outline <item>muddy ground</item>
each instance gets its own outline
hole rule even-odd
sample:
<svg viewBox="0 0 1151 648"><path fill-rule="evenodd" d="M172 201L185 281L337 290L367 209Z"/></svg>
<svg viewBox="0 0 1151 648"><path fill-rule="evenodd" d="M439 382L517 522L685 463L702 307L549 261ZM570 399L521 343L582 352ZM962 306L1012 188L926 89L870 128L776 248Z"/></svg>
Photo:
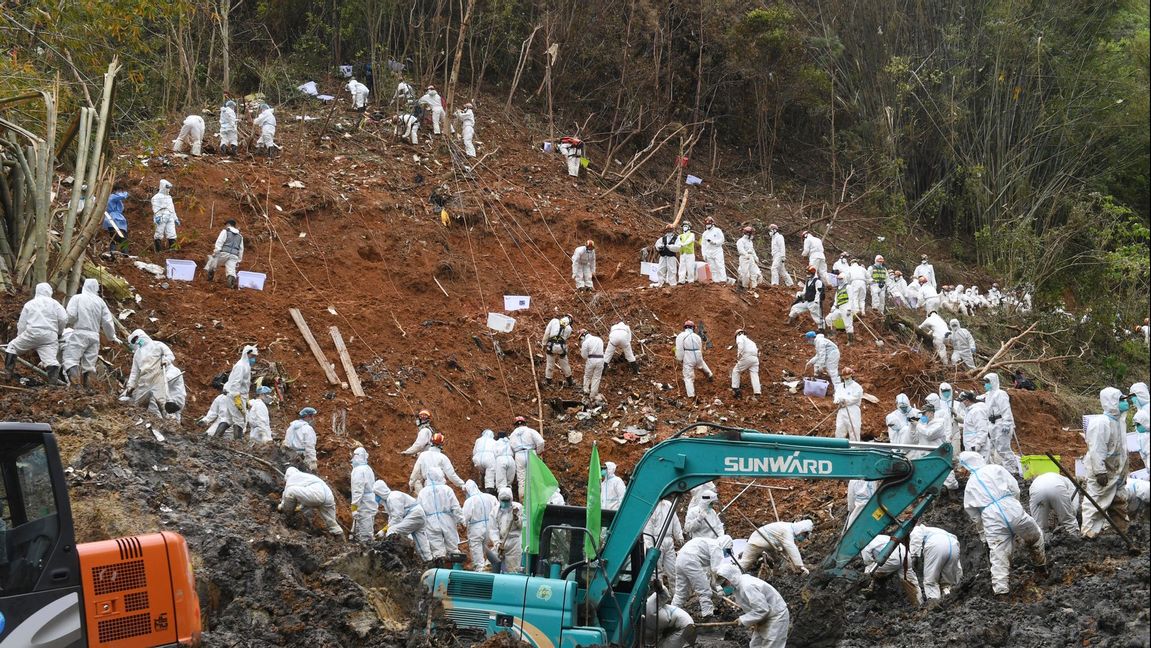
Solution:
<svg viewBox="0 0 1151 648"><path fill-rule="evenodd" d="M168 257L203 261L224 219L235 218L248 238L243 268L268 274L264 291L232 291L199 275L192 284L153 278L123 259L106 264L131 282L139 298L109 304L127 329L142 328L172 346L190 391L185 423L160 444L114 399L114 374L104 378L106 394L80 397L4 382L0 403L3 419L48 421L61 431L79 526L87 540L167 528L187 535L195 558L210 646L397 646L429 641L410 628L423 612L413 592L421 568L404 549L384 544L368 555L324 538L303 520L282 520L274 510L282 484L273 469L228 448L248 450L243 443L207 440L193 422L215 397L211 379L233 365L244 343L260 344L259 376L276 368L290 383L282 401L270 408L276 441L303 405L318 407L320 473L336 491L341 522L348 527L348 459L356 445L366 446L376 475L402 488L412 463L396 453L412 441L414 412L429 407L459 472L469 472L472 442L482 429L507 427L515 414L535 419L549 444L544 456L571 502L583 503L591 441L599 443L601 458L619 463L624 478L648 446L701 419L768 431L831 436L834 426L832 402L791 392L785 382L802 375L811 348L801 339L811 322L785 323L792 291L776 287L745 293L709 284L652 290L638 273L639 249L652 244L669 212L669 191L604 193L609 184L588 176L573 183L562 175L560 159L539 152L539 133L481 118L478 128L481 163L466 162L443 140L409 147L374 126L357 132L343 116L328 126L281 117L280 137L288 146L275 160L122 156L132 254L161 266ZM843 646L938 645L954 641L977 645L1053 645L1071 639L1105 646L1147 631L1147 558L1128 559L1106 539L1053 551L1067 563L1060 584L1027 584L1006 604L991 599L985 570L967 569L972 582L945 611L906 611L887 593L856 594L805 616L841 628ZM918 402L946 379L959 390L978 387L972 378L934 364L900 320L869 315L850 346L839 336L843 360L880 404L863 404L863 438L882 438L883 419L900 391ZM616 364L604 374L605 406L582 419L576 389L534 386L543 364L537 341L547 320L564 313L602 337L617 320L632 324L641 375ZM800 267L798 231L809 222L803 211L741 178L697 187L686 217L698 224L712 215L733 244L738 225L778 223L787 236L793 273ZM767 521L813 516L821 533L809 553L819 558L842 521L843 484L764 480L789 491L750 491L726 522L736 537ZM1077 413L1049 392L1011 392L1024 453L1082 454ZM704 355L716 374L714 383L697 376L698 402L686 400L672 351L674 337L688 317L699 323L711 343ZM929 249L931 244L893 235L876 248L877 223L855 213L826 244L830 256L843 246L894 258ZM342 383L347 379L327 329L339 327L367 395L362 399L328 380L287 313L299 307ZM763 396L735 402L728 387L735 329L743 327L760 346ZM172 181L181 225L179 250L162 254L151 252L149 199L161 177ZM572 292L568 254L590 237L598 244L597 293ZM511 334L493 334L484 326L488 312L501 312L503 294L532 296ZM777 584L799 619L803 584L784 577ZM451 196L446 227L428 197L443 184ZM131 362L126 350L108 348L102 356L121 373ZM629 426L651 432L648 444L615 442ZM3 326L13 323L22 299L0 299ZM959 532L967 519L951 510L940 525ZM433 645L472 645L474 637L437 637ZM250 452L282 468L283 457L270 448ZM720 499L734 498L741 485L720 483ZM572 365L578 382L583 364L573 350ZM941 258L939 272L964 272ZM1116 582L1121 595L1099 599ZM1140 610L1115 616L1131 600ZM342 434L331 417L347 415ZM726 645L744 645L738 630ZM797 634L795 645L817 645Z"/></svg>

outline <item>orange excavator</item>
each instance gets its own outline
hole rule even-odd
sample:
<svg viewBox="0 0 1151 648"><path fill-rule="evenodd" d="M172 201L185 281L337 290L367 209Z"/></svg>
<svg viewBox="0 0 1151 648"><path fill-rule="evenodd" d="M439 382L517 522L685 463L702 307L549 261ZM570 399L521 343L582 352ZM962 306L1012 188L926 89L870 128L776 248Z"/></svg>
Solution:
<svg viewBox="0 0 1151 648"><path fill-rule="evenodd" d="M200 646L201 617L187 542L179 534L164 532L76 545L66 480L55 436L48 425L32 423L0 423L0 648L141 648L163 646Z"/></svg>

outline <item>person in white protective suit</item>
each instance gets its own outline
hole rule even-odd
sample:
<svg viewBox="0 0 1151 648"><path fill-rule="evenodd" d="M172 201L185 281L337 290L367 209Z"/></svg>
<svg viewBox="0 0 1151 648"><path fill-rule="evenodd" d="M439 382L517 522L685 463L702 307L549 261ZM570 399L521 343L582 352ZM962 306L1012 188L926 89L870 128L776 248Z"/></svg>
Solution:
<svg viewBox="0 0 1151 648"><path fill-rule="evenodd" d="M927 601L937 600L950 593L950 589L959 584L962 577L960 546L958 539L955 535L943 529L920 524L914 527L909 536L910 558L922 558L923 585L924 595Z"/></svg>
<svg viewBox="0 0 1151 648"><path fill-rule="evenodd" d="M242 262L244 253L244 238L240 232L234 219L228 219L225 223L225 228L219 233L214 245L213 252L208 258L205 266L208 282L213 281L216 270L220 264L224 265L226 276L226 283L229 288L237 288L237 272L238 264Z"/></svg>
<svg viewBox="0 0 1151 648"><path fill-rule="evenodd" d="M860 514L867 503L875 493L877 485L875 481L858 479L854 479L848 481L846 497L847 501L846 521L844 527L846 530L853 523Z"/></svg>
<svg viewBox="0 0 1151 648"><path fill-rule="evenodd" d="M1127 503L1129 519L1146 521L1148 511L1151 510L1151 482L1141 479L1137 479L1129 476L1126 483L1125 488L1127 495Z"/></svg>
<svg viewBox="0 0 1151 648"><path fill-rule="evenodd" d="M732 538L726 535L715 537L696 537L688 540L677 553L676 562L675 594L671 604L683 608L693 595L697 596L702 618L714 615L713 590L712 582L717 569L726 563L735 567L734 560L731 556Z"/></svg>
<svg viewBox="0 0 1151 648"><path fill-rule="evenodd" d="M1118 389L1107 387L1098 392L1103 414L1087 416L1085 435L1088 451L1084 459L1087 470L1087 477L1084 485L1086 493L1094 499L1095 503L1110 515L1120 533L1127 532L1128 523L1126 481L1128 473L1128 457L1124 419L1130 405ZM1085 498L1081 505L1082 535L1087 538L1093 538L1110 525L1105 515L1092 503Z"/></svg>
<svg viewBox="0 0 1151 648"><path fill-rule="evenodd" d="M626 491L626 483L622 478L617 475L617 465L613 462L609 461L604 464L603 478L601 482L601 510L618 510L624 498Z"/></svg>
<svg viewBox="0 0 1151 648"><path fill-rule="evenodd" d="M5 359L5 369L9 378L14 378L17 359L20 354L31 351L36 351L40 361L44 366L48 375L49 384L62 385L61 370L59 362L60 340L68 324L69 314L52 296L53 291L50 283L38 283L35 288L34 297L23 305L17 326L17 336L7 343Z"/></svg>
<svg viewBox="0 0 1151 648"><path fill-rule="evenodd" d="M557 366L563 372L567 386L573 386L572 372L567 356L567 342L573 332L571 327L572 319L570 315L565 315L559 318L552 318L545 328L541 341L541 345L544 349L546 362L544 372L546 385L550 386L554 372Z"/></svg>
<svg viewBox="0 0 1151 648"><path fill-rule="evenodd" d="M969 330L962 327L958 319L953 318L949 322L950 333L948 340L952 347L951 363L957 366L961 364L970 369L976 369L974 358L976 350L976 344L974 338Z"/></svg>
<svg viewBox="0 0 1151 648"><path fill-rule="evenodd" d="M922 603L918 579L914 571L908 563L908 553L906 547L899 543L881 566L878 562L878 556L891 540L890 536L882 534L877 536L862 550L860 555L865 566L865 574L870 575L874 581L885 580L893 576L897 578L902 589L909 602L917 606Z"/></svg>
<svg viewBox="0 0 1151 648"><path fill-rule="evenodd" d="M786 565L804 574L809 573L796 543L807 540L814 526L811 520L805 519L794 523L784 522L774 522L763 525L754 530L747 539L747 545L739 559L739 567L745 572L753 571L761 556L768 567L774 570L782 565Z"/></svg>
<svg viewBox="0 0 1151 648"><path fill-rule="evenodd" d="M790 613L786 603L775 588L766 582L750 574L741 574L736 566L729 563L719 567L716 572L718 579L732 589L732 597L743 613L738 619L739 624L747 628L750 634L749 648L785 648L790 626Z"/></svg>
<svg viewBox="0 0 1151 648"><path fill-rule="evenodd" d="M915 438L915 428L920 416L920 412L911 406L910 400L906 394L901 393L896 396L896 409L888 414L885 421L888 432L888 443L895 445L913 445Z"/></svg>
<svg viewBox="0 0 1151 648"><path fill-rule="evenodd" d="M948 357L946 347L946 342L950 332L948 325L937 312L931 311L923 322L917 327L927 332L931 335L934 350L940 362L946 366L948 363Z"/></svg>
<svg viewBox="0 0 1151 648"><path fill-rule="evenodd" d="M959 466L970 473L964 492L964 510L975 523L990 551L990 567L993 592L998 595L1006 595L1009 591L1010 562L1016 544L1023 545L1029 552L1033 563L1040 572L1046 572L1046 562L1043 533L1034 519L1024 511L1018 499L1020 488L1015 478L1002 466L986 463L982 456L974 452L964 451L959 456Z"/></svg>
<svg viewBox="0 0 1151 648"><path fill-rule="evenodd" d="M779 285L782 277L785 286L791 286L795 283L786 267L786 246L784 237L779 231L777 224L770 224L769 231L771 262L771 268L770 285Z"/></svg>
<svg viewBox="0 0 1151 648"><path fill-rule="evenodd" d="M854 379L854 369L850 367L844 367L842 374L843 382L834 390L833 403L838 407L836 416L835 437L841 439L846 438L853 442L860 442L862 421L861 404L864 393L863 387Z"/></svg>
<svg viewBox="0 0 1151 648"><path fill-rule="evenodd" d="M653 581L653 592L646 601L644 629L646 645L662 648L682 648L695 645L696 629L692 617L684 610L669 603L660 603L668 598L662 586Z"/></svg>
<svg viewBox="0 0 1151 648"><path fill-rule="evenodd" d="M741 377L744 372L748 373L752 389L753 398L761 395L761 384L759 372L760 364L758 346L748 337L743 329L738 329L735 334L736 363L731 372L731 385L734 398L742 398Z"/></svg>
<svg viewBox="0 0 1151 648"><path fill-rule="evenodd" d="M473 480L467 480L464 485L465 500L462 506L462 513L466 530L466 538L473 571L489 571L490 565L485 550L491 537L494 520L492 514L498 505L497 498L493 495L482 492Z"/></svg>
<svg viewBox="0 0 1151 648"><path fill-rule="evenodd" d="M158 192L151 197L151 204L153 212L154 232L153 241L154 251L161 252L162 241L166 241L166 249L171 249L175 244L177 236L176 228L180 223L171 195L172 184L164 179L160 179Z"/></svg>
<svg viewBox="0 0 1151 648"><path fill-rule="evenodd" d="M941 300L939 294L935 288L926 277L919 276L917 282L919 286L918 297L919 304L925 312L929 314L938 312L941 308Z"/></svg>
<svg viewBox="0 0 1151 648"><path fill-rule="evenodd" d="M299 411L299 418L289 424L281 444L284 447L294 451L310 470L316 470L318 465L316 453L316 433L312 424L318 411L314 408L306 407Z"/></svg>
<svg viewBox="0 0 1151 648"><path fill-rule="evenodd" d="M438 93L434 86L428 86L424 95L419 98L418 104L424 106L426 110L430 111L433 127L433 134L440 135L442 131L442 127L446 120L446 113L444 109L442 97Z"/></svg>
<svg viewBox="0 0 1151 648"><path fill-rule="evenodd" d="M717 496L714 490L707 489L699 494L699 498L690 503L685 515L684 530L689 538L716 538L726 534L723 523L714 507L717 502Z"/></svg>
<svg viewBox="0 0 1151 648"><path fill-rule="evenodd" d="M227 421L228 411L230 407L228 395L221 388L221 393L216 396L210 405L208 410L204 416L196 421L196 425L206 426L205 433L208 436L215 436L219 422L223 422Z"/></svg>
<svg viewBox="0 0 1151 648"><path fill-rule="evenodd" d="M101 332L114 344L121 343L116 334L115 321L105 302L99 295L99 281L93 278L86 278L81 292L70 298L66 310L68 317L68 326L73 330L63 350L63 369L71 384L88 387L91 374L95 371L100 345Z"/></svg>
<svg viewBox="0 0 1151 648"><path fill-rule="evenodd" d="M632 339L632 330L627 324L621 321L611 327L608 338L608 344L605 350L604 361L605 368L608 367L617 352L622 355L634 374L638 374L638 364L631 345Z"/></svg>
<svg viewBox="0 0 1151 648"><path fill-rule="evenodd" d="M262 153L270 157L279 147L275 142L275 138L277 122L273 109L267 104L261 104L259 107L259 113L252 123L254 128L259 129L260 135L255 145L255 154L258 155Z"/></svg>
<svg viewBox="0 0 1151 648"><path fill-rule="evenodd" d="M250 395L251 387L251 369L258 359L258 348L253 345L247 345L242 348L241 356L230 371L227 381L224 387L224 392L228 397L228 406L225 416L218 421L217 428L211 435L223 438L231 430L237 439L241 437L246 425L246 405Z"/></svg>
<svg viewBox="0 0 1151 648"><path fill-rule="evenodd" d="M494 470L492 476L493 486L486 486L487 477L485 473L485 487L494 494L501 488L510 488L513 484L516 477L516 466L515 455L511 445L510 433L502 430L496 434L494 456Z"/></svg>
<svg viewBox="0 0 1151 648"><path fill-rule="evenodd" d="M898 306L909 307L911 305L908 299L908 284L901 271L897 270L893 270L890 274L888 289L888 293L892 298L894 305Z"/></svg>
<svg viewBox="0 0 1151 648"><path fill-rule="evenodd" d="M762 278L762 274L759 268L759 260L754 244L754 229L749 226L742 229L743 236L737 240L736 247L739 259L738 270L738 285L744 289L753 289L757 288Z"/></svg>
<svg viewBox="0 0 1151 648"><path fill-rule="evenodd" d="M1129 392L1133 397L1133 405L1136 411L1132 419L1139 442L1139 453L1145 468L1151 467L1151 436L1148 432L1151 425L1151 394L1146 383L1139 382L1131 385Z"/></svg>
<svg viewBox="0 0 1151 648"><path fill-rule="evenodd" d="M472 455L473 464L480 483L485 483L485 488L491 488L494 483L495 455L496 443L493 430L485 429L473 444ZM486 476L491 473L492 484L487 484Z"/></svg>
<svg viewBox="0 0 1151 648"><path fill-rule="evenodd" d="M373 490L373 486L376 480L374 472L368 463L368 453L363 447L357 447L353 452L351 460L350 489L351 496L350 505L353 521L350 536L354 540L365 543L369 543L373 540L375 532L374 524L378 509L378 504Z"/></svg>
<svg viewBox="0 0 1151 648"><path fill-rule="evenodd" d="M804 334L806 339L811 340L815 350L815 354L806 364L812 366L814 372L818 373L822 371L826 373L832 385L838 390L841 384L839 369L840 352L838 346L823 334L810 331Z"/></svg>
<svg viewBox="0 0 1151 648"><path fill-rule="evenodd" d="M416 420L417 436L413 444L399 453L403 455L417 455L430 447L433 436L435 432L431 424L431 420L432 416L430 410L423 409L418 412Z"/></svg>
<svg viewBox="0 0 1151 648"><path fill-rule="evenodd" d="M669 224L664 227L664 233L655 241L655 249L658 256L658 264L655 282L650 285L653 287L661 287L665 285L677 286L678 264L676 253L678 249L677 238L673 225Z"/></svg>
<svg viewBox="0 0 1151 648"><path fill-rule="evenodd" d="M921 307L921 284L918 277L913 275L909 280L903 290L904 296L908 306L913 309Z"/></svg>
<svg viewBox="0 0 1151 648"><path fill-rule="evenodd" d="M248 401L246 417L246 422L249 432L249 439L251 443L258 444L267 443L273 441L269 413L265 399L269 397L272 392L270 387L262 385L255 390L256 397Z"/></svg>
<svg viewBox="0 0 1151 648"><path fill-rule="evenodd" d="M394 134L402 141L406 140L415 145L419 145L419 135L420 123L418 118L414 115L407 113L403 113L394 117L393 122L395 126Z"/></svg>
<svg viewBox="0 0 1151 648"><path fill-rule="evenodd" d="M516 480L520 498L523 498L526 487L527 469L530 453L534 451L538 456L543 454L545 447L545 441L541 433L526 425L526 417L516 416L513 425L513 429L509 436L509 442L514 455L516 467Z"/></svg>
<svg viewBox="0 0 1151 648"><path fill-rule="evenodd" d="M796 297L789 311L787 323L792 324L801 314L806 313L810 315L818 330L822 333L825 323L822 313L822 302L825 283L819 278L817 269L811 265L807 269L807 276L802 290L796 293Z"/></svg>
<svg viewBox="0 0 1151 648"><path fill-rule="evenodd" d="M714 218L709 217L705 218L705 230L700 236L701 251L704 261L708 266L712 283L727 284L727 278L723 246L725 241L725 237L722 230L714 224Z"/></svg>
<svg viewBox="0 0 1151 648"><path fill-rule="evenodd" d="M984 375L985 402L988 408L987 418L991 426L990 432L991 460L999 465L1003 466L1012 474L1019 477L1023 474L1020 460L1012 447L1012 442L1015 438L1015 424L1009 396L1000 386L999 376L994 372Z"/></svg>
<svg viewBox="0 0 1151 648"><path fill-rule="evenodd" d="M869 280L868 272L862 265L858 258L852 258L844 277L848 283L848 309L855 315L863 316L866 311L866 299Z"/></svg>
<svg viewBox="0 0 1151 648"><path fill-rule="evenodd" d="M457 551L460 543L458 527L464 523L463 513L457 497L452 488L446 485L443 471L435 466L430 466L425 475L425 484L417 496L417 501L423 509L427 520L426 533L432 559L443 558Z"/></svg>
<svg viewBox="0 0 1151 648"><path fill-rule="evenodd" d="M913 274L914 277L926 277L930 285L934 288L938 287L935 272L933 266L929 263L927 255L921 255L921 263L914 269Z"/></svg>
<svg viewBox="0 0 1151 648"><path fill-rule="evenodd" d="M870 291L872 306L875 309L882 315L886 312L886 297L888 290L888 282L890 278L890 274L885 263L885 258L881 255L876 255L873 264L866 269L867 276L870 287Z"/></svg>
<svg viewBox="0 0 1151 648"><path fill-rule="evenodd" d="M140 329L136 329L128 337L129 346L134 352L131 371L120 400L144 407L154 415L179 421L186 401L186 395L183 372L175 366L173 353L166 344L153 340Z"/></svg>
<svg viewBox="0 0 1151 648"><path fill-rule="evenodd" d="M681 227L681 233L677 236L676 245L680 253L677 278L679 283L696 283L696 257L695 253L696 237L690 222L684 222Z"/></svg>
<svg viewBox="0 0 1151 648"><path fill-rule="evenodd" d="M929 394L926 400L936 405L937 412L936 416L942 423L945 429L946 438L953 448L953 455L958 453L961 449L962 435L956 417L956 412L964 409L956 400L951 383L943 382L939 386L939 394Z"/></svg>
<svg viewBox="0 0 1151 648"><path fill-rule="evenodd" d="M921 410L920 419L915 431L917 445L936 447L949 442L948 429L945 420L950 413L939 408L939 400L937 395L931 394L935 397L934 402L926 402ZM944 485L948 490L957 490L959 485L954 472L950 472L945 480ZM908 455L920 455L921 453L915 452Z"/></svg>
<svg viewBox="0 0 1151 648"><path fill-rule="evenodd" d="M682 372L687 398L695 399L694 377L696 369L702 370L707 376L709 381L714 379L714 374L703 359L703 340L695 331L695 323L688 319L684 324L684 330L675 338L675 356L682 366Z"/></svg>
<svg viewBox="0 0 1151 648"><path fill-rule="evenodd" d="M410 112L413 107L413 103L415 100L415 90L412 85L401 79L398 83L395 91L391 99L392 103L399 109Z"/></svg>
<svg viewBox="0 0 1151 648"><path fill-rule="evenodd" d="M585 244L576 248L571 258L572 268L572 277L576 286L576 290L585 290L590 291L594 290L594 276L596 272L596 253L594 240L587 240Z"/></svg>
<svg viewBox="0 0 1151 648"><path fill-rule="evenodd" d="M432 467L438 468L448 481L460 488L464 487L464 481L457 473L451 461L442 450L445 440L444 436L438 432L433 434L432 443L429 448L418 455L409 478L409 486L412 492L419 492L426 483L429 472Z"/></svg>
<svg viewBox="0 0 1151 648"><path fill-rule="evenodd" d="M473 104L469 103L465 103L463 109L455 111L455 118L459 121L461 126L460 131L465 151L467 157L475 158L477 154L474 143L475 127L475 117Z"/></svg>
<svg viewBox="0 0 1151 648"><path fill-rule="evenodd" d="M683 528L678 515L675 511L670 500L661 499L656 505L643 530L644 546L645 551L656 545L655 541L663 530L666 523L667 529L659 547L661 553L658 564L658 568L662 575L664 584L673 592L676 580L676 553L675 546L684 544L684 535Z"/></svg>
<svg viewBox="0 0 1151 648"><path fill-rule="evenodd" d="M604 360L604 344L602 338L590 333L586 330L581 330L579 336L581 357L585 360L583 375L582 393L587 397L589 405L601 399L600 386L605 365Z"/></svg>
<svg viewBox="0 0 1151 648"><path fill-rule="evenodd" d="M351 78L346 85L346 89L350 94L352 99L353 109L358 112L365 112L370 89L365 85L354 78Z"/></svg>
<svg viewBox="0 0 1151 648"><path fill-rule="evenodd" d="M195 156L200 156L202 151L202 142L205 129L205 122L202 116L193 114L186 117L177 138L172 141L172 150L177 153L182 152L186 146L190 148L191 154Z"/></svg>
<svg viewBox="0 0 1151 648"><path fill-rule="evenodd" d="M376 534L377 539L395 536L411 540L420 559L426 562L432 559L427 534L427 522L425 512L417 500L409 494L390 489L383 480L376 480L373 485L373 492L376 496L378 503L383 504L387 519L386 526Z"/></svg>
<svg viewBox="0 0 1151 648"><path fill-rule="evenodd" d="M989 420L989 409L988 404L977 400L973 392L965 392L960 396L963 403L961 408L963 421L961 436L963 448L980 454L987 461L991 461L993 454L992 450L991 435L992 425ZM953 442L953 446L957 448L961 446Z"/></svg>
<svg viewBox="0 0 1151 648"><path fill-rule="evenodd" d="M522 542L523 508L520 503L512 501L512 492L510 488L502 488L498 494L498 502L490 514L493 519L491 541L496 554L500 557L500 573L518 574L523 572L522 559Z"/></svg>
<svg viewBox="0 0 1151 648"><path fill-rule="evenodd" d="M824 283L831 283L828 273L825 253L822 239L816 237L814 233L808 231L804 231L800 234L803 240L801 255L807 257L808 261L808 265L813 267L817 270L817 275Z"/></svg>
<svg viewBox="0 0 1151 648"><path fill-rule="evenodd" d="M837 321L842 321L847 338L848 346L854 342L854 313L850 307L849 286L846 273L841 273L838 277L840 284L836 287L832 303L832 308L824 317L824 325L830 328L830 333L835 334Z"/></svg>
<svg viewBox="0 0 1151 648"><path fill-rule="evenodd" d="M313 509L317 510L325 527L330 534L344 539L344 532L336 518L336 508L333 494L329 486L318 476L303 472L294 467L288 467L285 471L285 486L277 511L291 515L301 508L305 510Z"/></svg>
<svg viewBox="0 0 1151 648"><path fill-rule="evenodd" d="M837 276L841 274L846 274L850 266L849 253L845 251L840 253L840 255L836 262L832 266L830 273L833 276Z"/></svg>
<svg viewBox="0 0 1151 648"><path fill-rule="evenodd" d="M569 177L578 177L582 164L582 158L584 157L585 149L583 141L576 137L566 136L561 138L557 148L560 155L564 158Z"/></svg>
<svg viewBox="0 0 1151 648"><path fill-rule="evenodd" d="M1045 473L1034 476L1029 489L1029 511L1041 530L1046 534L1058 528L1073 537L1078 537L1080 533L1077 515L1080 503L1079 493L1072 481L1059 473Z"/></svg>
<svg viewBox="0 0 1151 648"><path fill-rule="evenodd" d="M236 110L236 102L228 99L220 109L219 116L219 127L220 153L224 155L236 155L238 148L238 122Z"/></svg>

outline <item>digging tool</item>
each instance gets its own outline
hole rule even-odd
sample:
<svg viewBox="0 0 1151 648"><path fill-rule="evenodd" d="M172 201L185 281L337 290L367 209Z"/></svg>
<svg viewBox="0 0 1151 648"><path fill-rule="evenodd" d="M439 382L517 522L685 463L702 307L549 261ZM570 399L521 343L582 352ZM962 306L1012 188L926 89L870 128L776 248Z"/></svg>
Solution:
<svg viewBox="0 0 1151 648"><path fill-rule="evenodd" d="M826 414L820 421L807 432L804 436L809 436L837 411L833 409Z"/></svg>
<svg viewBox="0 0 1151 648"><path fill-rule="evenodd" d="M1074 475L1067 470L1053 454L1048 451L1045 455L1060 471L1063 475L1069 479L1079 493L1089 501L1107 520L1124 541L1132 554L1140 554L1139 550L1132 542L1129 536L1125 532L1120 530L1111 516L1106 510L1098 504L1096 500L1081 487Z"/></svg>
<svg viewBox="0 0 1151 648"><path fill-rule="evenodd" d="M880 347L884 346L884 342L873 332L863 320L862 318L858 318L858 322L873 338L876 346Z"/></svg>
<svg viewBox="0 0 1151 648"><path fill-rule="evenodd" d="M698 623L693 624L697 628L702 628L721 627L734 626L740 623L737 618L735 620L715 622Z"/></svg>

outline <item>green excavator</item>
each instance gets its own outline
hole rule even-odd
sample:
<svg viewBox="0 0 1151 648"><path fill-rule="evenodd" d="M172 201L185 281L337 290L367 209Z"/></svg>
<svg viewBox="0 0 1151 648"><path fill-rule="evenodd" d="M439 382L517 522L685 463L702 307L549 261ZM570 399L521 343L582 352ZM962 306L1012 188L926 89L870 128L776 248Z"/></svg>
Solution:
<svg viewBox="0 0 1151 648"><path fill-rule="evenodd" d="M875 537L886 532L892 539L879 558L881 564L908 535L925 508L933 501L952 468L952 447L903 446L826 438L779 435L700 422L651 448L636 465L620 509L603 511L604 539L594 560L584 559L585 513L582 507L549 506L543 516L538 554L525 554L526 574L495 574L466 571L460 568L427 570L422 577L424 586L443 607L444 616L458 627L483 629L489 636L507 632L537 648L568 648L609 645L630 648L641 645L643 614L666 525L652 547L644 551L643 529L659 500L670 497L675 503L693 488L717 478L863 479L876 481L875 493L820 566L827 575L843 576L849 563ZM687 436L701 428L713 431L709 436Z"/></svg>

